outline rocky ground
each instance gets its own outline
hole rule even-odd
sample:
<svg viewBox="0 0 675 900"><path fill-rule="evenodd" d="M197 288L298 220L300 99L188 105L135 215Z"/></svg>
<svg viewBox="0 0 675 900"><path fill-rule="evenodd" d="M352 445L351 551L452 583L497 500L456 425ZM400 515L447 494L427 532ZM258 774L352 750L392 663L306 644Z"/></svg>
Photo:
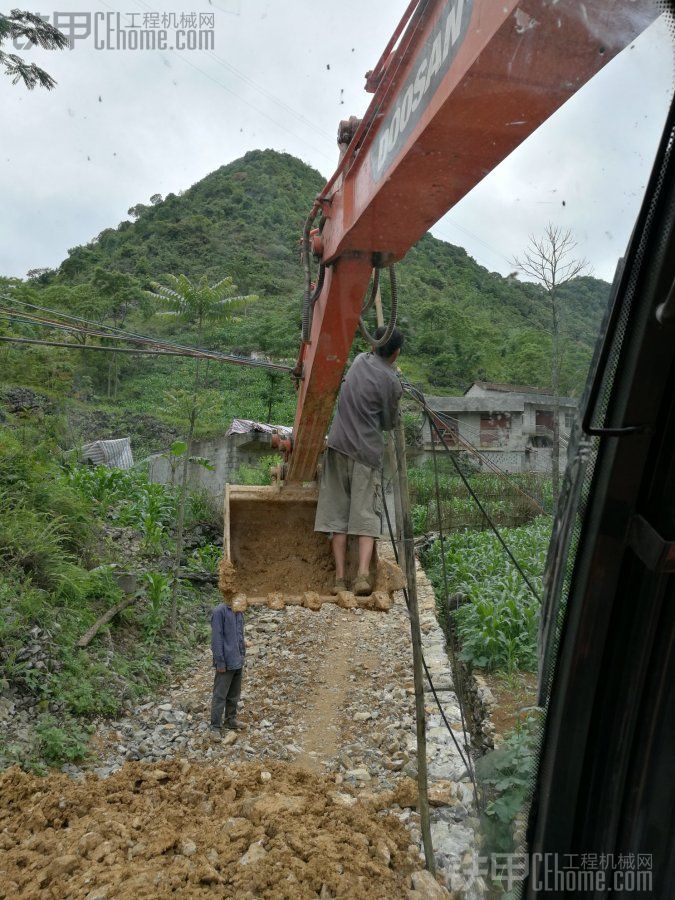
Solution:
<svg viewBox="0 0 675 900"><path fill-rule="evenodd" d="M389 613L342 609L326 604L319 613L291 607L279 612L264 608L247 613L247 661L240 716L246 730L214 741L207 728L213 671L208 647L193 669L156 701L139 706L124 720L99 724L93 743L95 758L88 767L64 766L74 791L95 784L123 794L131 782L175 785L176 772L204 783L204 772L217 772L235 792L223 816L249 822L241 840L228 837L227 850L198 831L176 826L161 869L152 853L138 870L163 875L152 892L136 896L165 896L185 876L194 896L214 890L214 896L346 896L431 897L445 893L424 874L411 875L421 867L419 818L415 810L416 742L409 624L401 595ZM469 868L477 827L469 777L459 753L442 721L431 693L427 693L427 731L433 840L441 879L457 897L479 897L479 885L470 885L461 873ZM306 811L308 795L320 794L323 806L315 812L332 869L300 877L319 849L315 844L303 866L290 863L301 853L286 839L277 842L278 834L286 834L269 810L260 815L242 801L257 797L252 784L263 785L266 796L303 796L299 807ZM127 861L111 850L100 857L101 866L110 855L108 875L96 863L86 891L83 865L72 863L73 890L65 895L27 877L31 862L24 861L24 878L17 896L121 897L115 886L136 854L134 848L140 840L145 854L144 818L135 833L122 839ZM442 634L433 614L433 594L424 574L418 575L425 655L447 718L461 748L463 741L462 727ZM338 811L363 817L366 857L353 869L351 843L340 848L339 821L335 835L330 825ZM261 883L239 878L242 868L256 855L269 861L277 850L281 856ZM172 804L185 802L179 793L166 792L165 802L156 807L162 821L180 815ZM185 865L178 838L195 845L193 865ZM36 789L10 769L24 794ZM80 858L79 842L59 851ZM115 866L120 867L106 891L99 890ZM384 817L392 823L385 836L376 831ZM2 791L13 790L7 773L0 784ZM202 863L215 871L203 880ZM87 847L98 839L78 835ZM340 865L350 878L338 878Z"/></svg>

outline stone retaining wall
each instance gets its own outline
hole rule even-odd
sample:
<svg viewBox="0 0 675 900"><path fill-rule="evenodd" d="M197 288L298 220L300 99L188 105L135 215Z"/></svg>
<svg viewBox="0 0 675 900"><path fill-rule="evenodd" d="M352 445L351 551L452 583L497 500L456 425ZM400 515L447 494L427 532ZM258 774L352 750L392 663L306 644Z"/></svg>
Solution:
<svg viewBox="0 0 675 900"><path fill-rule="evenodd" d="M473 786L465 765L443 721L428 683L425 678L425 706L427 714L427 751L432 839L438 868L449 889L465 900L476 900L485 896L486 887L482 879L471 875L475 857L480 852L481 838L478 814L474 801ZM464 755L468 753L461 727L461 716L444 632L437 619L433 586L418 562L416 575L423 653L440 702ZM411 749L415 749L416 743L413 737Z"/></svg>

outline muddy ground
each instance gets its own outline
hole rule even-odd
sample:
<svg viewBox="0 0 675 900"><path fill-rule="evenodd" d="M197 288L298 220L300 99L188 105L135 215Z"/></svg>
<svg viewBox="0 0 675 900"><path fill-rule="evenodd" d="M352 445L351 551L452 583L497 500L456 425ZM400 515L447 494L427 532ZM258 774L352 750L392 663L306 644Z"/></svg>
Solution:
<svg viewBox="0 0 675 900"><path fill-rule="evenodd" d="M162 766L128 763L104 782L91 773L82 783L61 774L43 780L14 768L0 779L2 870L2 897L138 898L227 896L244 898L377 897L407 897L411 873L420 865L409 850L409 834L395 816L376 813L391 797L372 804L353 800L350 789L338 791L331 780L276 763L264 768L254 762L237 767L173 760Z"/></svg>
<svg viewBox="0 0 675 900"><path fill-rule="evenodd" d="M257 609L247 613L248 652L241 716L246 730L214 742L206 730L212 680L210 652L206 646L194 669L156 700L142 705L120 722L100 722L92 742L92 759L86 767L70 766L43 779L13 769L0 776L0 898L147 898L206 896L248 898L360 897L417 898L449 895L421 869L416 798L411 654L408 622L400 597L390 614L325 606L321 611ZM440 799L449 822L467 815L462 785L450 785ZM460 724L447 706L455 727Z"/></svg>

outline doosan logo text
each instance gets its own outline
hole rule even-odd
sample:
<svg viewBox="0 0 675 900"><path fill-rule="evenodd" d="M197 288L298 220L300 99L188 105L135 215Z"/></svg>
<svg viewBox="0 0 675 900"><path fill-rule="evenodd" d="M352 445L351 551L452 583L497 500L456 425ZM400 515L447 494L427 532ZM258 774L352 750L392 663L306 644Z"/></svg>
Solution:
<svg viewBox="0 0 675 900"><path fill-rule="evenodd" d="M451 0L445 6L426 42L420 50L407 80L399 92L396 103L383 124L380 135L371 152L371 170L374 178L378 179L384 174L395 152L402 143L408 131L417 122L441 80L449 68L465 34L471 14L472 0Z"/></svg>

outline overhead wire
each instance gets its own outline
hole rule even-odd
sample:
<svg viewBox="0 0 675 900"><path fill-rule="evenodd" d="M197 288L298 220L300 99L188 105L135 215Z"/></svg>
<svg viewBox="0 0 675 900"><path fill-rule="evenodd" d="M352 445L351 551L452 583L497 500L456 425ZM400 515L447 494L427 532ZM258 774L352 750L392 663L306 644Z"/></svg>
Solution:
<svg viewBox="0 0 675 900"><path fill-rule="evenodd" d="M535 599L541 604L541 598L511 550L508 546L495 523L476 494L454 456L435 420L436 416L435 412L429 408L423 393L418 389L406 382L402 382L404 391L421 406L429 418L431 424L443 446L449 455L453 465L468 492L481 511L487 523L530 591Z"/></svg>
<svg viewBox="0 0 675 900"><path fill-rule="evenodd" d="M94 336L106 340L114 340L143 345L166 351L163 355L169 355L208 359L256 368L261 368L291 373L292 367L284 364L252 359L203 348L198 348L158 339L112 326L96 323L91 320L4 296L11 302L52 314L71 322L61 322L6 309L0 308L0 316L47 328L53 328L89 336ZM73 349L96 349L95 345L65 344L61 346ZM38 343L32 339L11 340L11 336L6 336L4 342L25 343ZM69 324L77 321L80 325Z"/></svg>
<svg viewBox="0 0 675 900"><path fill-rule="evenodd" d="M271 117L269 114L248 100L243 98L232 88L216 78L208 72L189 60L186 56L179 52L177 56L182 61L225 90L249 108L254 110L267 119L278 128L281 129L297 139L332 163L334 162L334 157L330 157L326 152L308 143L305 138L299 135L280 122ZM144 13L155 12L150 7L136 0L132 0ZM113 12L119 12L103 0L97 0L101 5Z"/></svg>
<svg viewBox="0 0 675 900"><path fill-rule="evenodd" d="M37 345L62 348L70 350L118 353L157 356L187 357L200 359L204 358L208 359L212 358L199 353L191 354L179 351L155 350L136 347L132 348L50 341L10 336L0 336L0 342L24 345ZM246 360L242 360L242 364L246 364Z"/></svg>
<svg viewBox="0 0 675 900"><path fill-rule="evenodd" d="M448 419L455 421L457 425L457 431L453 433L453 440L461 444L462 448L478 458L478 460L495 474L505 480L511 488L527 499L544 514L547 512L539 501L512 480L509 474L486 456L470 441L460 433L459 428L460 424L458 419L433 411L437 421L443 425L447 424ZM408 382L402 380L404 388L409 387L411 391L417 390ZM462 424L463 429L470 431L479 436L479 432ZM433 444L433 433L430 428L430 434Z"/></svg>
<svg viewBox="0 0 675 900"><path fill-rule="evenodd" d="M449 588L445 550L445 538L442 521L442 514L439 477L435 445L432 440L432 454L434 473L437 524L441 554L441 565L444 589L444 597L446 609L448 608L449 598ZM457 693L460 716L463 732L466 740L467 727L464 709L464 700L466 696L466 691L463 679L459 676L460 688ZM478 795L476 781L474 776L473 781L475 803L478 808ZM459 667L455 666L452 673L456 677L461 671ZM455 607L459 608L459 601Z"/></svg>
<svg viewBox="0 0 675 900"><path fill-rule="evenodd" d="M213 50L204 51L220 65L230 71L247 84L269 99L273 100L275 104L285 109L309 127L313 133L321 132L328 140L334 141L334 136L329 135L280 98L254 81L231 64L217 56ZM333 162L335 158L330 156L325 152L310 144L303 138L285 125L273 118L265 111L240 95L230 86L220 81L188 59L179 52L179 58L216 83L240 101L292 136L300 140L308 147ZM155 11L143 0L132 0L137 7L147 13Z"/></svg>
<svg viewBox="0 0 675 900"><path fill-rule="evenodd" d="M457 694L463 731L465 753L463 751L449 722L433 681L433 679L422 650L421 655L424 671L436 704L444 724L471 779L476 800L478 804L477 786L473 764L468 748L468 738L464 714L462 708L462 698ZM399 562L399 554L387 503L383 493L383 507L388 528L390 540L397 565ZM404 587L402 591L406 605L407 610L410 611L410 600L407 588Z"/></svg>

